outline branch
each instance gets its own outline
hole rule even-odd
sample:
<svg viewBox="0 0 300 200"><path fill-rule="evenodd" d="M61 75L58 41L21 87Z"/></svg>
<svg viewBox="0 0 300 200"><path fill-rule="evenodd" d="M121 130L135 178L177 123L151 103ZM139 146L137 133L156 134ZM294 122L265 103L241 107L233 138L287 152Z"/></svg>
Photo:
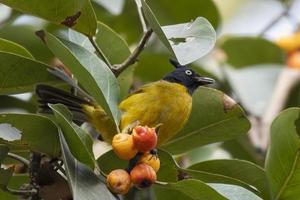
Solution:
<svg viewBox="0 0 300 200"><path fill-rule="evenodd" d="M128 67L136 62L138 57L144 48L147 42L152 34L153 30L152 29L148 29L144 34L139 44L133 52L124 62L120 64L114 65L112 69L115 75L117 76L122 72Z"/></svg>
<svg viewBox="0 0 300 200"><path fill-rule="evenodd" d="M143 12L142 11L142 7L141 0L135 0L136 6L137 4L137 9L139 17L143 30L144 33L148 32L147 31L147 27L146 22L144 18Z"/></svg>
<svg viewBox="0 0 300 200"><path fill-rule="evenodd" d="M31 196L31 200L39 200L42 198L39 195L39 191L40 187L38 183L38 172L40 168L41 159L41 155L38 153L32 152L31 155L29 168L30 186L38 192L32 194Z"/></svg>
<svg viewBox="0 0 300 200"><path fill-rule="evenodd" d="M285 9L275 18L258 34L258 36L262 36L263 35L277 23L278 23L281 18L288 15L289 12L292 7L293 4L295 0L290 0Z"/></svg>
<svg viewBox="0 0 300 200"><path fill-rule="evenodd" d="M20 162L28 166L29 166L29 161L26 159L20 156L13 153L10 153L10 151L7 155L7 156Z"/></svg>
<svg viewBox="0 0 300 200"><path fill-rule="evenodd" d="M95 37L89 37L88 36L89 40L95 49L98 56L102 59L103 59L103 60L111 69L111 65L110 63L102 51L97 44L95 40Z"/></svg>

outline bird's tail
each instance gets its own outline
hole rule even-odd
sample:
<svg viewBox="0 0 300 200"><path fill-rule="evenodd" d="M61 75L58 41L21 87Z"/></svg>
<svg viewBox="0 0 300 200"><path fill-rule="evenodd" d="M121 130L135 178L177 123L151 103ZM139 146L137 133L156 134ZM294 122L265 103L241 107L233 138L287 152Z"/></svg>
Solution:
<svg viewBox="0 0 300 200"><path fill-rule="evenodd" d="M53 112L48 105L50 103L55 104L59 103L63 104L68 107L68 109L72 112L73 116L73 121L78 124L82 124L84 122L90 122L96 129L101 135L101 139L102 139L110 143L113 135L117 133L118 129L114 122L107 114L101 106L95 105L89 101L83 98L79 97L67 92L57 88L47 85L40 84L36 86L36 93L39 98L38 102L39 102L40 113L44 113L49 114Z"/></svg>
<svg viewBox="0 0 300 200"><path fill-rule="evenodd" d="M48 85L40 84L36 86L36 93L39 98L38 100L39 104L39 112L41 113L50 114L53 112L52 111L48 105L48 103L55 104L59 103L63 104L68 107L68 108L73 114L73 121L78 124L82 124L83 122L87 121L87 117L85 113L84 112L82 105L90 105L89 101L74 95L65 91Z"/></svg>

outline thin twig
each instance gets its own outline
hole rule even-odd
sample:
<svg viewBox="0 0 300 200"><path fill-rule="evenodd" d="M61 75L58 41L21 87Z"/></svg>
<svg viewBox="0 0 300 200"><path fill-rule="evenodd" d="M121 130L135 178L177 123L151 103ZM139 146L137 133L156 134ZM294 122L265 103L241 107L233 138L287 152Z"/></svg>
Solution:
<svg viewBox="0 0 300 200"><path fill-rule="evenodd" d="M287 16L289 12L292 7L293 4L295 0L290 0L288 4L287 4L285 9L275 18L258 34L258 36L262 36L270 29L276 24L277 24L282 17Z"/></svg>
<svg viewBox="0 0 300 200"><path fill-rule="evenodd" d="M112 69L113 69L114 74L117 76L129 66L135 63L136 62L138 57L144 48L146 44L153 32L153 30L152 29L148 29L144 34L139 44L133 52L124 62L120 64L114 65Z"/></svg>
<svg viewBox="0 0 300 200"><path fill-rule="evenodd" d="M142 11L142 7L141 0L135 0L135 2L136 4L139 17L143 30L144 33L148 32L147 31L147 25Z"/></svg>
<svg viewBox="0 0 300 200"><path fill-rule="evenodd" d="M30 184L33 189L36 189L37 192L31 195L31 200L39 200L42 198L39 195L39 191L40 187L38 181L38 172L40 168L41 159L41 155L39 153L33 152L32 151L30 161L29 170Z"/></svg>
<svg viewBox="0 0 300 200"><path fill-rule="evenodd" d="M30 164L29 160L26 159L16 154L9 152L7 155L7 156L20 162L28 166L29 166L29 162Z"/></svg>
<svg viewBox="0 0 300 200"><path fill-rule="evenodd" d="M96 52L101 59L103 59L103 60L111 69L111 65L110 63L102 51L99 47L95 40L95 37L89 37L88 36L89 40L93 46L95 48Z"/></svg>

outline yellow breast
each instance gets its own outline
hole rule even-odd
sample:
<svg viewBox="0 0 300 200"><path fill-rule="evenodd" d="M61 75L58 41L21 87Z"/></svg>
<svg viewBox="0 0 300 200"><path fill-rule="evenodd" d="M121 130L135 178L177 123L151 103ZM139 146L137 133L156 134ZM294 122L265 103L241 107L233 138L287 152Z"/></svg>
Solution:
<svg viewBox="0 0 300 200"><path fill-rule="evenodd" d="M121 120L121 130L125 128L129 125L137 121L139 121L141 125L145 125L153 127L161 123L162 125L159 132L158 142L160 145L175 135L178 131L182 129L188 118L190 114L192 105L192 98L185 87L181 85L176 83L172 83L165 81L158 81L144 86L139 90L121 102L119 106L123 113Z"/></svg>

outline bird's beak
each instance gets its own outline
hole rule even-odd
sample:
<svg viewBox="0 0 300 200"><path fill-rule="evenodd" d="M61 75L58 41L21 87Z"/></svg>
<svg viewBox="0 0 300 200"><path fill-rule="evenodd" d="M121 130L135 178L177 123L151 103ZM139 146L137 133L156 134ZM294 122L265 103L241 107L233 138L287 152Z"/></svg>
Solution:
<svg viewBox="0 0 300 200"><path fill-rule="evenodd" d="M203 77L197 76L199 77L194 77L197 82L201 85L206 85L211 84L215 82L214 79L212 79L207 77Z"/></svg>

